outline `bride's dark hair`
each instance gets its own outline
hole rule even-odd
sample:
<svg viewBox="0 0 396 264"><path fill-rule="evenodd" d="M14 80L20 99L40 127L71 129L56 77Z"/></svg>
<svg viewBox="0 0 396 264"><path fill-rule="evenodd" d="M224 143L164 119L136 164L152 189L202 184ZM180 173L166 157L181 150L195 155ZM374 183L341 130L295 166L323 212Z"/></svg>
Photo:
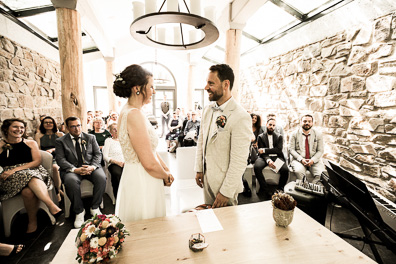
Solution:
<svg viewBox="0 0 396 264"><path fill-rule="evenodd" d="M133 86L141 86L140 92L143 96L143 100L147 99L146 98L146 86L148 82L148 77L154 75L139 65L133 64L124 69L120 74L116 75L116 78L113 84L113 88L114 94L120 97L127 98L131 97L132 91Z"/></svg>

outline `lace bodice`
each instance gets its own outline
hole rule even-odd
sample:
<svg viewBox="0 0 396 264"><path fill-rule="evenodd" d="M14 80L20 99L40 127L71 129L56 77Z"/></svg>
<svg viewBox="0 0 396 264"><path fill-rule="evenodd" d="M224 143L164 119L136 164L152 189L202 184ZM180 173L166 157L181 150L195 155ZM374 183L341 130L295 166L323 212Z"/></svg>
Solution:
<svg viewBox="0 0 396 264"><path fill-rule="evenodd" d="M131 143L129 138L129 134L127 128L127 118L129 111L133 110L136 111L141 111L135 108L128 108L124 107L120 115L120 126L118 130L119 135L119 139L122 149L124 159L126 163L141 163ZM150 140L151 150L155 153L158 143L158 137L154 129L146 117L144 126L145 125L148 131L149 136Z"/></svg>

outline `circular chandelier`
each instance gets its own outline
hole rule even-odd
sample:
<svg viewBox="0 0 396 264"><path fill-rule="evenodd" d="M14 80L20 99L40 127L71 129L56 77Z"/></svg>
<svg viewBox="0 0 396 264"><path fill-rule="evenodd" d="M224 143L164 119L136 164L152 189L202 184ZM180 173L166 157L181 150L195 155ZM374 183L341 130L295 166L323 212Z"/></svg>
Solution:
<svg viewBox="0 0 396 264"><path fill-rule="evenodd" d="M131 25L130 28L131 35L138 41L146 45L158 48L173 50L190 50L205 47L215 42L219 37L219 31L212 21L208 19L195 14L191 14L185 0L183 0L188 13L180 12L180 8L178 8L179 12L161 12L161 10L167 0L164 0L161 7L157 13L150 13L139 17L134 20ZM153 37L153 28L163 24L168 24L170 23L179 24L179 31L181 43L168 43L164 40ZM191 26L204 33L201 39L191 41L187 43L183 33L183 27L186 28L186 26Z"/></svg>

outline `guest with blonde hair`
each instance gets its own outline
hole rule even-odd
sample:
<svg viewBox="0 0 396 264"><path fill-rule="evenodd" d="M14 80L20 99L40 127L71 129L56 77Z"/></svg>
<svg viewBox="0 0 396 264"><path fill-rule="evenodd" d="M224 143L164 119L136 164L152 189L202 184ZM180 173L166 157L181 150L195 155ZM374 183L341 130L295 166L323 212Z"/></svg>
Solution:
<svg viewBox="0 0 396 264"><path fill-rule="evenodd" d="M93 129L89 134L95 135L97 142L101 150L103 148L105 140L111 136L110 132L103 128L103 126L104 122L102 118L98 117L97 117L93 119Z"/></svg>

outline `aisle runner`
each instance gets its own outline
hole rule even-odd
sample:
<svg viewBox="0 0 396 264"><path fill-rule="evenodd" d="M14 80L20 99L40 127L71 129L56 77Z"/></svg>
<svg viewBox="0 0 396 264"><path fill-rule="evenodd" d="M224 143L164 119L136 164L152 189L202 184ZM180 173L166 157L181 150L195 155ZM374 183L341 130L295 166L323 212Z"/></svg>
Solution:
<svg viewBox="0 0 396 264"><path fill-rule="evenodd" d="M208 209L204 210L196 211L196 215L198 219L202 232L203 233L213 232L216 231L223 230L223 228L217 217L214 212L213 209Z"/></svg>

